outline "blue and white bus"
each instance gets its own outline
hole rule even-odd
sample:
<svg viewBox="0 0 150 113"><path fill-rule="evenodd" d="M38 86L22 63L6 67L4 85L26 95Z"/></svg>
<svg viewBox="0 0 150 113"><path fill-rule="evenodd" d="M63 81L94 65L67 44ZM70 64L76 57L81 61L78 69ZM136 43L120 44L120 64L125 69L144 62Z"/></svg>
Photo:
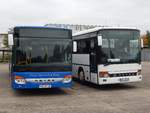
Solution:
<svg viewBox="0 0 150 113"><path fill-rule="evenodd" d="M76 33L73 36L73 57L72 55L73 61L72 60L73 68L73 75L74 77L79 79L82 81L87 81L96 84L100 85L109 84L128 83L131 82L138 82L142 80L141 69L141 47L140 32L139 30L135 28L123 27L98 27L91 29L87 30Z"/></svg>
<svg viewBox="0 0 150 113"><path fill-rule="evenodd" d="M10 74L12 87L15 89L22 89L41 88L51 88L55 87L58 88L65 87L63 88L68 88L72 86L72 31L67 29L56 28L44 27L38 27L22 26L18 26L13 29L13 34L9 34L9 40L13 41L12 48L12 56L10 66Z"/></svg>

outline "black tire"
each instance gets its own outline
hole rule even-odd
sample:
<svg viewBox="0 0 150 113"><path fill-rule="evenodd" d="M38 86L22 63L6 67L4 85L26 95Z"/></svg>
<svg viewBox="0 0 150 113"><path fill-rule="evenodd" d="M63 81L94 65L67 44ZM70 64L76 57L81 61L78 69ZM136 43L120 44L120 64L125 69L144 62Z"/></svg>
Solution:
<svg viewBox="0 0 150 113"><path fill-rule="evenodd" d="M78 77L81 82L85 81L85 77L83 69L79 69L78 73Z"/></svg>

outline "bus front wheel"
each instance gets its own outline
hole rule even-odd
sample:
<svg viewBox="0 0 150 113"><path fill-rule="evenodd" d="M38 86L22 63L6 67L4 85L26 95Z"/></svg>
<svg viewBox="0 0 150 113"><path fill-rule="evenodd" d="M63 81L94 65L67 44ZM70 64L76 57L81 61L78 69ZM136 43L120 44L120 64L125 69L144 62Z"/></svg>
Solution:
<svg viewBox="0 0 150 113"><path fill-rule="evenodd" d="M85 77L83 69L79 69L78 76L80 80L81 81L85 81Z"/></svg>

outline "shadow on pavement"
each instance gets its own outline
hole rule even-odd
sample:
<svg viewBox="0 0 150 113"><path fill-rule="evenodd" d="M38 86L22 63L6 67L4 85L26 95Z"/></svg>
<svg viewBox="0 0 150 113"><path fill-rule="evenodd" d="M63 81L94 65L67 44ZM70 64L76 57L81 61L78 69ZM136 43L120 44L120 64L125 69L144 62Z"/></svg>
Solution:
<svg viewBox="0 0 150 113"><path fill-rule="evenodd" d="M40 95L47 96L55 96L60 95L58 96L65 95L71 95L78 91L83 90L83 91L92 89L100 91L111 91L126 90L130 90L138 88L138 87L131 83L129 84L119 84L103 85L97 85L92 83L86 82L80 82L80 81L75 79L73 84L74 84L72 88L70 89L69 87L68 89L62 88L63 89L59 88L43 89L29 89L19 90L15 90L13 91L16 97L17 96L24 96L22 97L29 96L42 96Z"/></svg>
<svg viewBox="0 0 150 113"><path fill-rule="evenodd" d="M70 93L66 93L68 92L66 91L70 89L62 89L56 88L53 88L49 89L26 89L18 90L14 90L14 95L19 96L24 96L22 97L29 96L41 96L41 95L45 96L49 96L52 95L50 96L56 95L54 96L59 95L67 95Z"/></svg>
<svg viewBox="0 0 150 113"><path fill-rule="evenodd" d="M135 89L139 87L137 87L132 83L120 84L116 84L102 85L98 85L88 82L84 81L84 82L79 81L81 80L74 79L75 82L80 84L82 86L83 84L84 88L86 85L88 88L92 88L100 90L110 91L115 90L124 90L129 89L127 90L131 89Z"/></svg>

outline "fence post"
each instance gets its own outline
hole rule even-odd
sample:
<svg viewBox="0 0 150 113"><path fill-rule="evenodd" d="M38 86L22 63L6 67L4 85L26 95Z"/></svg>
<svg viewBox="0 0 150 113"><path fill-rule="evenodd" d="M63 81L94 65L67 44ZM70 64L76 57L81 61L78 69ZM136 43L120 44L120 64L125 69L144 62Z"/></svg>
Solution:
<svg viewBox="0 0 150 113"><path fill-rule="evenodd" d="M2 52L2 63L4 60L4 49Z"/></svg>

